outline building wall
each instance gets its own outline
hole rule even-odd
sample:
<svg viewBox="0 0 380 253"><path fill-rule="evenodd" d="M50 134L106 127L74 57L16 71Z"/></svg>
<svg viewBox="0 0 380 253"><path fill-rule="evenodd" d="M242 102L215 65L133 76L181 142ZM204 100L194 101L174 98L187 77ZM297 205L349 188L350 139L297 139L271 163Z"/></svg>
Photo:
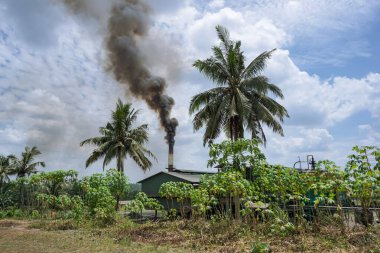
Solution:
<svg viewBox="0 0 380 253"><path fill-rule="evenodd" d="M159 196L158 192L160 187L163 183L171 181L178 182L185 182L189 183L189 182L180 178L163 173L160 173L150 178L146 179L142 182L141 183L141 190L146 193L149 197L157 197Z"/></svg>

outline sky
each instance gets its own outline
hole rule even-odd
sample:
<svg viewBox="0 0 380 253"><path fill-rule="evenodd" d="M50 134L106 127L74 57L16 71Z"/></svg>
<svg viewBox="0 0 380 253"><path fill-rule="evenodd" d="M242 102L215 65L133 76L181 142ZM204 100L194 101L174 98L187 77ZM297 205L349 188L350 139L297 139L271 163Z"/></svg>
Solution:
<svg viewBox="0 0 380 253"><path fill-rule="evenodd" d="M252 60L263 51L277 49L267 64L264 74L284 92L284 99L278 101L287 108L290 116L283 124L285 136L280 136L266 129L267 145L261 148L270 163L291 166L300 158L305 161L307 155L312 154L316 160L329 159L344 167L353 145L380 145L380 18L380 2L376 0L321 0L317 1L277 0L236 1L228 0L149 0L151 14L149 34L139 42L139 47L151 72L167 79L168 86L167 93L176 100L172 113L179 121L174 152L175 167L179 169L207 170L208 149L202 145L203 130L194 133L188 109L191 96L215 86L191 65L197 59L204 59L212 55L211 47L219 44L214 27L220 24L229 29L232 40L241 40L243 50L248 60ZM107 69L107 53L104 46L104 32L110 3L117 1L88 0L97 18L71 14L59 0L0 0L0 155L20 154L26 146L37 146L43 154L37 158L46 162L45 170L66 169L76 169L83 176L102 171L101 161L85 169L85 162L94 147L79 147L82 140L98 135L98 129L108 121L118 98L141 110L137 124L148 123L150 140L147 146L158 158L151 169L144 173L130 159L125 162L126 174L133 183L167 168L167 146L164 139L165 134L158 122L157 115L148 108L144 102L132 97L126 88L115 81Z"/></svg>

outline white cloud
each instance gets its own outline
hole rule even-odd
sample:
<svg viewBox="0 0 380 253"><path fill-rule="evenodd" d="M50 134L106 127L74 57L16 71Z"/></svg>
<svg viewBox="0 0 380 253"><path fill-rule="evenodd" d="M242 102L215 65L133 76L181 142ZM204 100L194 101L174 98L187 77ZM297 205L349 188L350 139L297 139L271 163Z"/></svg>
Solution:
<svg viewBox="0 0 380 253"><path fill-rule="evenodd" d="M225 1L223 0L214 0L209 3L209 7L214 8L220 8L224 7L225 3Z"/></svg>
<svg viewBox="0 0 380 253"><path fill-rule="evenodd" d="M212 46L218 43L214 27L220 23L230 30L232 39L241 40L247 59L251 59L263 51L278 48L269 63L265 74L284 91L285 99L282 103L288 108L291 118L285 122L285 138L268 132L268 145L266 152L271 161L291 165L299 155L315 154L318 159L331 159L343 162L342 158L359 139L338 140L331 133L330 128L360 111L369 111L373 120L367 125L357 126L362 138L361 143L379 143L380 139L376 131L380 116L380 73L370 73L362 78L334 77L329 80L322 80L316 75L309 74L294 63L292 56L286 48L296 42L299 36L310 36L324 44L324 38L318 38L318 32L328 28L331 34L358 28L357 19L370 13L374 2L364 6L357 2L335 1L330 10L327 1L310 2L282 1L273 2L259 1L254 6L246 5L244 9L218 1L211 2L215 10L206 9L202 11L188 0L166 9L156 5L157 11L149 41L141 45L154 72L169 78L169 94L177 99L172 113L180 121L175 149L175 161L178 168L205 169L208 155L207 149L202 146L202 131L193 134L191 118L188 114L189 101L193 95L214 85L191 67L193 60L210 56ZM0 30L5 31L9 38L0 41L0 135L5 137L0 153L19 153L25 145L37 145L43 152L43 158L50 168L75 168L86 174L101 170L99 162L89 170L83 170L85 160L92 147L80 148L78 144L83 139L97 135L97 129L107 121L118 97L124 98L125 90L111 79L105 71L106 54L102 48L102 41L94 29L89 31L74 20L68 18L64 24L57 24L54 29L60 32L44 36L53 38L55 42L50 44L50 49L30 49L22 40L11 27L17 25L11 21L6 25L0 25ZM129 101L142 110L138 123L150 124L150 140L149 147L160 160L149 173L144 174L128 159L126 172L134 181L166 167L167 147L163 138L164 134L158 125L156 115L142 102L128 97L125 101ZM168 42L172 48L159 46ZM154 47L149 46L152 41L156 43Z"/></svg>

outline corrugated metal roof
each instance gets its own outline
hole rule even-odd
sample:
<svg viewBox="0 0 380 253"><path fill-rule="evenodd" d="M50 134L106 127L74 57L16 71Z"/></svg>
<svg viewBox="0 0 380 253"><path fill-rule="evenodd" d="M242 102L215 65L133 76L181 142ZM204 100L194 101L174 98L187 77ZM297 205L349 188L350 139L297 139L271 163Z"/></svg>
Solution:
<svg viewBox="0 0 380 253"><path fill-rule="evenodd" d="M199 183L200 181L201 176L205 174L192 174L176 172L162 172L182 179L183 179L192 183Z"/></svg>
<svg viewBox="0 0 380 253"><path fill-rule="evenodd" d="M180 178L191 183L199 183L200 181L201 176L205 174L206 173L197 173L199 174L191 173L171 172L167 171L166 171L161 171L151 176L141 180L137 183L140 183L148 179L156 176L157 175L162 173L170 175L175 177Z"/></svg>
<svg viewBox="0 0 380 253"><path fill-rule="evenodd" d="M214 174L218 172L217 169L211 168L207 170L201 170L185 169L175 169L175 171L187 173L202 174Z"/></svg>

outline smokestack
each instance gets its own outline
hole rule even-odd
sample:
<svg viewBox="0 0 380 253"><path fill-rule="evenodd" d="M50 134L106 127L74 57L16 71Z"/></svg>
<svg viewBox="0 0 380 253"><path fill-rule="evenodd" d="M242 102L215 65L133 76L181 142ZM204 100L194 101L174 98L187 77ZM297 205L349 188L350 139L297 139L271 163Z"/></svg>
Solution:
<svg viewBox="0 0 380 253"><path fill-rule="evenodd" d="M174 139L176 132L176 128L178 124L178 123L177 119L173 118L171 118L167 123L165 129L165 130L167 134L165 137L166 140L168 144L169 149L168 152L168 170L169 172L173 172L174 170L174 157L173 155L174 151L174 147L175 139Z"/></svg>
<svg viewBox="0 0 380 253"><path fill-rule="evenodd" d="M173 160L173 156L174 142L169 142L168 145L169 143L168 158L168 170L169 172L173 172L174 168Z"/></svg>

